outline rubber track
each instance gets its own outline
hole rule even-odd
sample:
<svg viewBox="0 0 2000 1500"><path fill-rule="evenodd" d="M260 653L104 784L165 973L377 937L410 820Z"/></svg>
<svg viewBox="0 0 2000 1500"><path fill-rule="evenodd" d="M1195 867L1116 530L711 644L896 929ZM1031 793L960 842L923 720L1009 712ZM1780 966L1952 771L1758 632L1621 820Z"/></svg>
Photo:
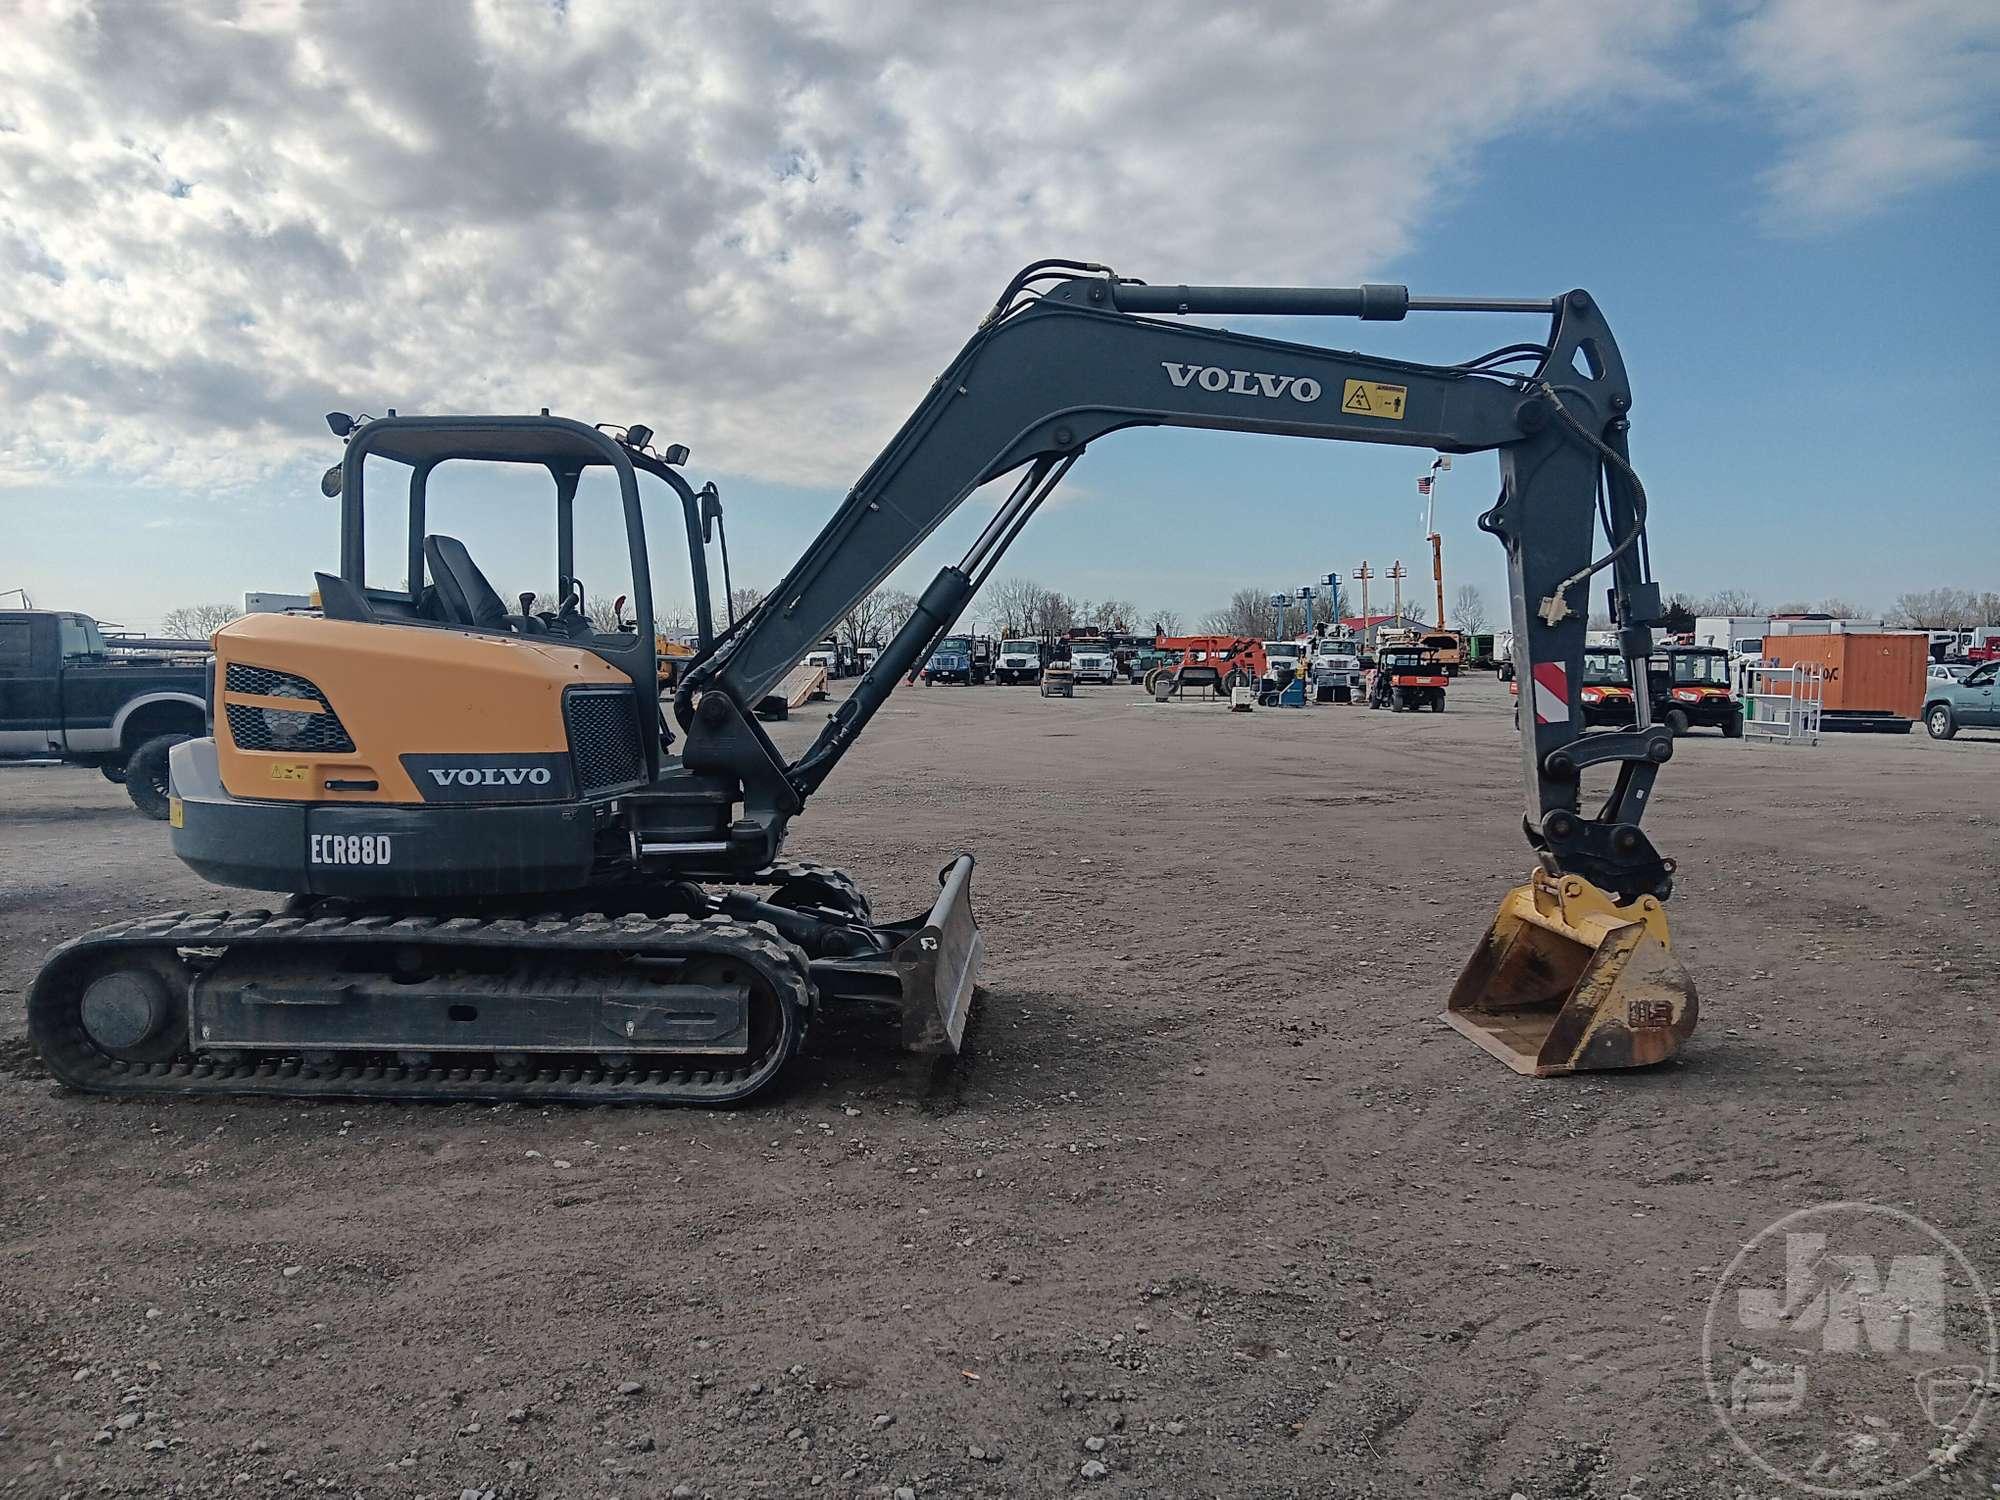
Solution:
<svg viewBox="0 0 2000 1500"><path fill-rule="evenodd" d="M700 920L597 915L536 920L370 914L314 917L256 911L169 914L95 929L57 947L38 974L27 997L30 1037L59 1080L83 1091L124 1095L240 1095L355 1099L721 1105L743 1102L770 1084L801 1045L815 997L805 955L764 926L716 916ZM82 986L69 981L109 954L176 956L176 949L352 947L388 943L518 952L540 959L563 952L675 958L710 955L733 958L756 967L778 999L784 1026L765 1055L700 1067L678 1057L621 1069L582 1064L573 1055L542 1054L550 1061L518 1069L452 1064L412 1067L374 1061L312 1067L294 1056L253 1058L231 1064L189 1053L166 1063L131 1063L109 1058L88 1040L78 1016Z"/></svg>

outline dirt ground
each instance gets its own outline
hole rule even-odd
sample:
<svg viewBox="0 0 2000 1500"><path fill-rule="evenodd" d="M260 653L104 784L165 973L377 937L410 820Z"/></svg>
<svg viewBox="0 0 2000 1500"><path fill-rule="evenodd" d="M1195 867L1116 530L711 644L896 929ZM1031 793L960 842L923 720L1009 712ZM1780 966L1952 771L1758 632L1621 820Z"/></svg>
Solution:
<svg viewBox="0 0 2000 1500"><path fill-rule="evenodd" d="M1670 918L1702 993L1703 1025L1679 1060L1648 1072L1523 1080L1437 1022L1447 985L1527 860L1506 689L1483 677L1460 683L1446 715L1157 707L1128 687L1045 701L1026 689L903 689L795 829L795 850L848 865L886 913L927 904L942 857L969 847L988 956L966 1057L928 1079L864 1036L822 1032L779 1095L737 1113L98 1100L57 1091L24 1048L22 995L43 953L76 930L145 910L261 904L203 886L115 788L86 770L0 769L0 1494L494 1496L1204 1495L1723 1496L1780 1492L1727 1441L1703 1394L1700 1331L1715 1278L1747 1238L1792 1208L1863 1199L1919 1212L2000 1278L2000 1195L1993 1191L2000 737L1847 739L1796 751L1691 737L1664 773L1649 829L1683 868ZM1922 1493L1987 1494L2000 1463L1991 1433ZM788 747L816 730L817 708L779 728Z"/></svg>

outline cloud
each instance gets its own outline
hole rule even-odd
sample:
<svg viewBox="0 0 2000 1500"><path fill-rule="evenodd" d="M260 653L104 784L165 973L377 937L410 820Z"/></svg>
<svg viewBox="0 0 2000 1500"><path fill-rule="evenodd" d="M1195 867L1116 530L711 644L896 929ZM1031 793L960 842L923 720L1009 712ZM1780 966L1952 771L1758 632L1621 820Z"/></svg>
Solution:
<svg viewBox="0 0 2000 1500"><path fill-rule="evenodd" d="M11 24L0 72L0 483L107 468L186 488L228 486L329 455L322 410L556 410L594 420L643 420L693 448L703 470L815 485L849 480L886 438L1020 263L1051 253L1102 261L1153 280L1350 281L1381 272L1483 141L1578 107L1656 87L1651 59L1691 22L1690 0L1636 8L1573 0L1446 8L1427 20L1409 3L1144 3L1103 11L1070 3L938 8L910 0L640 3L353 5L124 6L49 1Z"/></svg>
<svg viewBox="0 0 2000 1500"><path fill-rule="evenodd" d="M2000 6L1989 0L1774 0L1732 30L1733 56L1775 114L1784 145L1778 161L1765 175L1773 223L1807 231L1832 227L1876 212L1908 194L1992 167L1996 124L2000 119Z"/></svg>

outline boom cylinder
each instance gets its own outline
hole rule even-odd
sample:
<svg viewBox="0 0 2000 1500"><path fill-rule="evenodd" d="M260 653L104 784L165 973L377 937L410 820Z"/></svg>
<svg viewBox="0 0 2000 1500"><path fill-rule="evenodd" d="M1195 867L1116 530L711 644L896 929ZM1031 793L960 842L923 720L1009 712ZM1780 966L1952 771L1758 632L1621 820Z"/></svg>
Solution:
<svg viewBox="0 0 2000 1500"><path fill-rule="evenodd" d="M791 780L802 796L811 793L830 772L846 742L858 735L894 689L896 682L927 654L933 643L955 623L974 590L970 578L958 568L946 566L928 586L911 615L858 682L846 701L835 712L810 749L791 768Z"/></svg>

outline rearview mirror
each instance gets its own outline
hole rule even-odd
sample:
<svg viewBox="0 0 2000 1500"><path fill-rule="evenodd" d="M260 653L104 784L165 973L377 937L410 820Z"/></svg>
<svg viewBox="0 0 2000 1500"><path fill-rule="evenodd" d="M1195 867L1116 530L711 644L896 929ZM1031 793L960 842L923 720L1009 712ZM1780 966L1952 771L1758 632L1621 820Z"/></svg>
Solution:
<svg viewBox="0 0 2000 1500"><path fill-rule="evenodd" d="M338 498L342 492L343 482L343 469L341 464L334 464L323 473L320 486L324 496L328 498Z"/></svg>

